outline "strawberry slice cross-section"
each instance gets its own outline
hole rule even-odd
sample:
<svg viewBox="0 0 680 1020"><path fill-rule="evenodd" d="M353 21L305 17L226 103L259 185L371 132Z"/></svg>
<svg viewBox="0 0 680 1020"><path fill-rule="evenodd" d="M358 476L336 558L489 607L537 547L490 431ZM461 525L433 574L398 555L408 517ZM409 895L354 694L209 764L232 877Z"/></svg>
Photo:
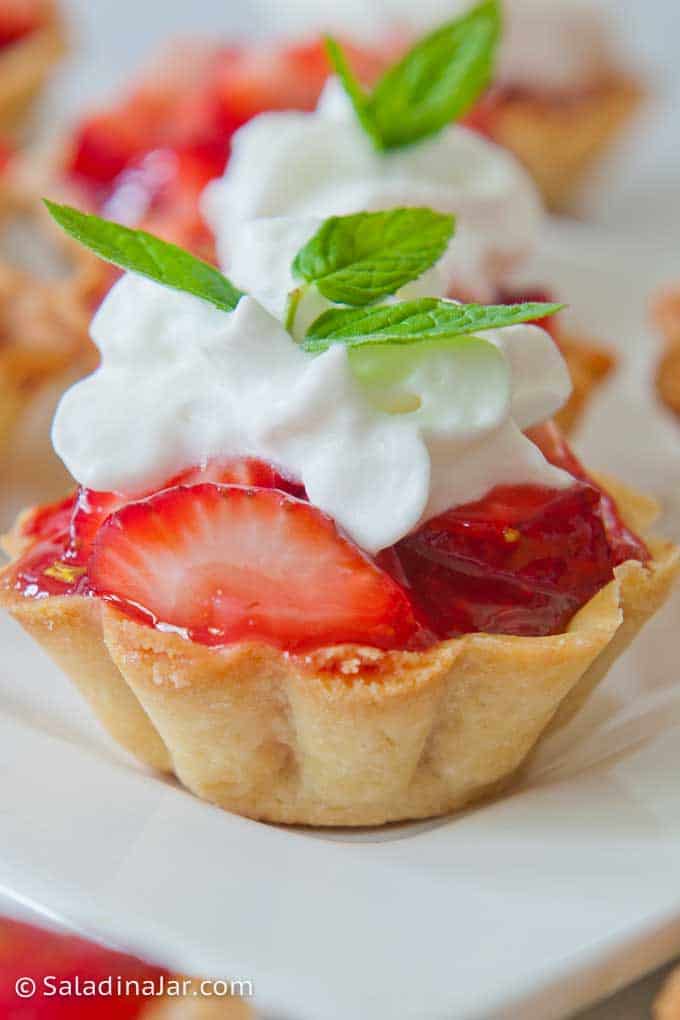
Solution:
<svg viewBox="0 0 680 1020"><path fill-rule="evenodd" d="M126 505L108 518L96 538L90 569L92 590L133 615L172 627L205 644L219 645L240 640L261 640L292 651L352 642L386 649L410 647L420 631L409 600L403 588L338 531L332 519L308 503L277 490L228 485L202 484L170 488L148 499Z"/></svg>

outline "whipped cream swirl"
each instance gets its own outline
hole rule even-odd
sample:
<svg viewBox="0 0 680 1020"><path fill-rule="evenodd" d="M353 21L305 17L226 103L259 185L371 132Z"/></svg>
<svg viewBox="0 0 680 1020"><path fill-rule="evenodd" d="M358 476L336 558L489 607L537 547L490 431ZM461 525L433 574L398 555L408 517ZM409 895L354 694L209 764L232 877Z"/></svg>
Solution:
<svg viewBox="0 0 680 1020"><path fill-rule="evenodd" d="M549 336L536 326L514 326L455 342L412 345L397 372L382 374L338 344L316 357L302 351L274 316L252 297L243 297L234 313L225 313L196 298L129 274L112 288L92 322L92 337L102 354L101 367L65 393L54 420L54 447L78 482L90 488L138 494L160 485L180 471L213 458L253 456L268 461L304 483L311 502L325 511L363 548L372 554L398 541L425 520L453 506L482 498L494 485L523 483L559 487L573 483L571 477L550 465L521 431L551 415L567 398L571 386L564 361Z"/></svg>
<svg viewBox="0 0 680 1020"><path fill-rule="evenodd" d="M203 211L215 234L221 266L231 274L234 257L242 249L238 233L243 224L257 218L283 217L304 219L407 206L425 206L456 215L456 234L440 270L445 276L446 290L457 297L490 302L510 271L535 248L543 217L540 199L531 179L511 154L462 126L453 126L414 145L386 153L377 152L357 120L350 102L336 78L329 81L315 112L274 112L257 116L235 134L230 162L223 178L209 184L203 197Z"/></svg>

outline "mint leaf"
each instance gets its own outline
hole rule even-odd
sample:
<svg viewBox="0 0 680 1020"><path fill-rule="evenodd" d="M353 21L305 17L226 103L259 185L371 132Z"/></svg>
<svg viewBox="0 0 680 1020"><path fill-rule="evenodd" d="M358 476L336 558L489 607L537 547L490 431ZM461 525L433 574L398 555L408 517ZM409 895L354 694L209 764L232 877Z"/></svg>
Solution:
<svg viewBox="0 0 680 1020"><path fill-rule="evenodd" d="M358 119L366 132L378 148L382 148L382 141L379 133L367 108L368 96L360 83L353 73L339 43L330 36L326 36L325 41L326 51L330 62L355 110Z"/></svg>
<svg viewBox="0 0 680 1020"><path fill-rule="evenodd" d="M455 337L532 321L553 315L565 306L559 304L531 303L486 306L475 304L460 304L442 299L424 298L416 300L364 309L331 309L324 313L312 324L301 346L307 351L319 353L337 342L351 347L381 343L400 344Z"/></svg>
<svg viewBox="0 0 680 1020"><path fill-rule="evenodd" d="M454 232L454 217L424 208L401 208L393 210L328 218L293 261L293 273L299 279L316 286L323 296L336 303L358 306L369 304L394 293L407 283L419 277L442 256Z"/></svg>
<svg viewBox="0 0 680 1020"><path fill-rule="evenodd" d="M354 77L339 45L332 40L329 55L363 127L380 149L390 149L412 144L437 132L466 113L491 81L495 54L501 35L502 18L499 0L485 0L470 12L441 26L418 42L401 60L384 75L370 95L366 95Z"/></svg>
<svg viewBox="0 0 680 1020"><path fill-rule="evenodd" d="M140 230L135 230L67 206L44 200L48 211L65 232L105 260L119 267L142 275L173 289L189 293L210 303L224 311L233 311L243 295L217 269L181 248Z"/></svg>
<svg viewBox="0 0 680 1020"><path fill-rule="evenodd" d="M410 144L437 132L454 120L464 115L491 81L494 56L501 32L501 15L498 0L486 0L467 14L442 26L421 40L396 66L389 70L377 85L367 105L366 114L375 125L385 147L391 148Z"/></svg>

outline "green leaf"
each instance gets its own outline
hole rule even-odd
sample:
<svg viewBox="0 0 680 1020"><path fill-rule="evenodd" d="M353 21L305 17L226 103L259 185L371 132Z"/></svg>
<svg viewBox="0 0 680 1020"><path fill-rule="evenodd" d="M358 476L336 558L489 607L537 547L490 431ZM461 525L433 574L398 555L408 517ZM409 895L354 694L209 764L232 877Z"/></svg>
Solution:
<svg viewBox="0 0 680 1020"><path fill-rule="evenodd" d="M225 311L233 311L243 295L217 269L181 248L140 230L135 230L67 206L44 200L48 211L65 232L105 260L119 267L147 277L168 287L194 295Z"/></svg>
<svg viewBox="0 0 680 1020"><path fill-rule="evenodd" d="M366 132L378 148L382 148L382 141L379 133L367 107L369 97L352 71L340 44L330 36L326 36L325 41L326 51L330 62L355 110L358 119Z"/></svg>
<svg viewBox="0 0 680 1020"><path fill-rule="evenodd" d="M465 15L441 26L418 42L396 65L386 72L370 96L366 94L352 73L342 50L335 40L329 40L329 56L364 129L380 149L391 149L412 144L437 132L466 113L492 80L495 54L501 35L502 21L500 0L485 0Z"/></svg>
<svg viewBox="0 0 680 1020"><path fill-rule="evenodd" d="M422 298L422 299L363 309L331 309L324 313L312 324L302 345L308 352L321 352L337 342L353 347L365 344L389 343L394 344L409 343L474 334L480 331L494 329L545 318L561 310L564 306L559 304L537 303L486 306L475 304L460 304L442 299Z"/></svg>
<svg viewBox="0 0 680 1020"><path fill-rule="evenodd" d="M410 144L439 131L449 123L465 114L491 81L494 57L501 33L501 14L499 0L486 0L469 13L442 26L421 40L396 66L389 70L377 85L367 104L366 115L375 126L385 147L391 148Z"/></svg>
<svg viewBox="0 0 680 1020"><path fill-rule="evenodd" d="M454 232L454 217L424 208L401 208L393 210L329 218L298 254L293 263L293 273L299 279L315 285L323 296L336 303L358 306L369 304L394 293L409 282L419 277L442 257Z"/></svg>

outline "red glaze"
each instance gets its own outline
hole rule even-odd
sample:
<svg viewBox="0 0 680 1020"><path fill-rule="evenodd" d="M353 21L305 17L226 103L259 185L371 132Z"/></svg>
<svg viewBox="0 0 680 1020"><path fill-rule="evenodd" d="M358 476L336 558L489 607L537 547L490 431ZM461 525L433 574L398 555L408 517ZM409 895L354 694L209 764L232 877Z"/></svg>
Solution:
<svg viewBox="0 0 680 1020"><path fill-rule="evenodd" d="M135 984L129 986L130 995L36 995L29 999L22 999L15 994L15 984L21 977L31 977L41 989L61 988L66 993L79 981L82 990L85 981L101 982L109 978L140 982L139 986L151 991L151 981L157 990L166 972L127 955L109 950L74 936L53 933L8 919L0 919L0 1017L10 1020L117 1020L135 1020L155 999L151 996L137 996ZM43 982L46 977L56 979L45 986Z"/></svg>
<svg viewBox="0 0 680 1020"><path fill-rule="evenodd" d="M601 495L600 512L605 528L615 567L629 559L647 563L651 556L644 542L625 525L618 511L615 500L606 492L602 491L574 454L560 430L553 422L548 422L527 432L532 441L542 450L545 457L556 466L562 468L574 476L598 488Z"/></svg>
<svg viewBox="0 0 680 1020"><path fill-rule="evenodd" d="M542 635L563 631L574 613L613 577L611 556L599 511L599 492L589 486L578 484L561 492L532 486L495 488L484 500L456 508L426 523L418 532L401 541L395 548L412 597L433 631L441 638L472 632Z"/></svg>
<svg viewBox="0 0 680 1020"><path fill-rule="evenodd" d="M628 558L646 562L650 556L643 542L624 526L612 498L595 486L552 422L530 433L550 461L571 473L577 481L570 489L557 491L528 486L498 487L482 500L444 513L377 557L378 573L386 583L388 574L411 601L408 615L398 606L397 623L387 622L388 638L371 617L371 640L364 630L363 640L381 647L413 647L423 643L428 635L443 638L474 631L534 635L561 632L577 610L612 578L614 567ZM80 490L74 498L32 514L24 524L23 535L36 541L15 567L11 583L29 597L93 593L93 579L96 592L141 604L150 612L142 617L152 624L157 618L189 630L197 640L214 645L246 634L244 621L212 628L202 627L191 614L182 621L163 617L153 593L168 587L160 576L150 577L143 592L133 597L128 588L129 579L112 578L110 569L93 574L92 551L106 527L110 546L124 516L110 517L130 501L124 495ZM205 467L192 469L168 481L163 492L186 492L188 487L239 486L261 491L274 489L299 501L307 498L303 487L258 460L213 461ZM273 512L263 513L261 522L251 509L261 549L266 549L269 563L293 556L306 565L304 541L272 544L269 534L278 527ZM172 516L173 526L163 532L165 542L177 533L178 549L168 551L179 565L197 541L171 498L163 511ZM290 648L321 639L306 628L302 638L289 624L276 630L271 621L261 632L247 624L247 632ZM145 541L141 520L148 520L149 498L139 497L129 520L140 544ZM327 625L323 639L330 644L350 640L352 613L346 612L337 630ZM297 579L293 570L289 579L324 592L329 582L305 565ZM227 514L214 527L215 550L222 547L220 527L228 533ZM190 519L187 497L181 496L182 513ZM262 574L262 591L270 587L269 579ZM364 555L347 542L364 564ZM308 513L327 519L309 506ZM224 578L217 587L229 589ZM244 545L238 552L248 560Z"/></svg>

